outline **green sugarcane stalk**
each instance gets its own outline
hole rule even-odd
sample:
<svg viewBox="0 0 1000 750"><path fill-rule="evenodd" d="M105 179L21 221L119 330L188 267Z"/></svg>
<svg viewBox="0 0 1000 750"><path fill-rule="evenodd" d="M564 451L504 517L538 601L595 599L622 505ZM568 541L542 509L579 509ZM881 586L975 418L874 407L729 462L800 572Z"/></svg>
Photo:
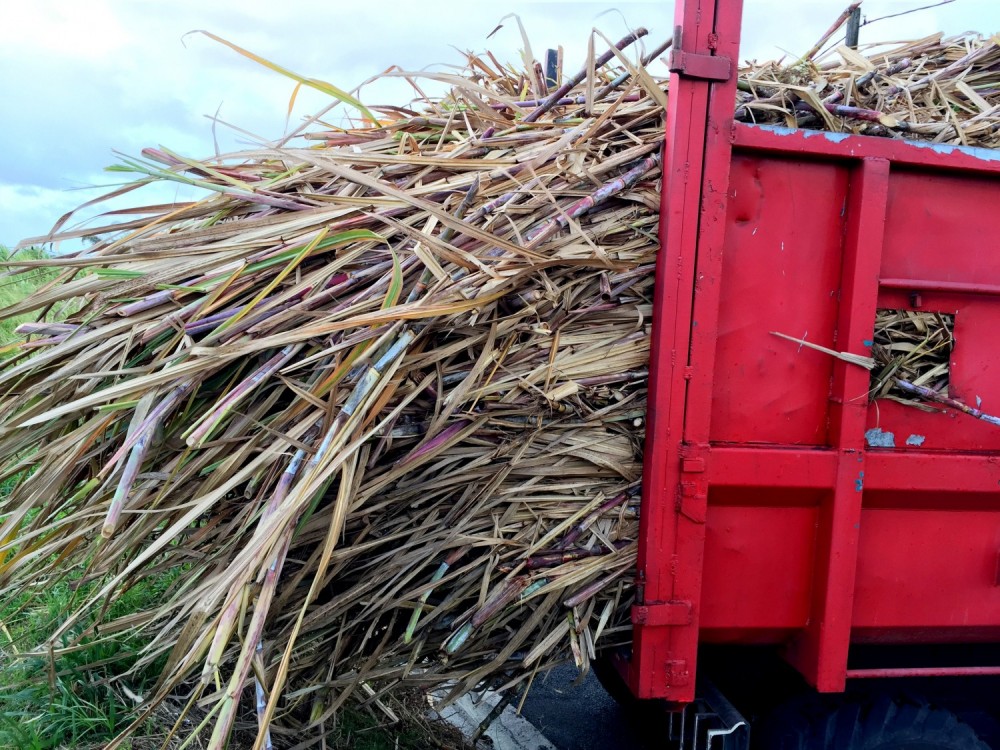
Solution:
<svg viewBox="0 0 1000 750"><path fill-rule="evenodd" d="M416 607L412 613L407 627L404 633L404 643L409 644L412 640L423 609L432 593L435 585L442 579L449 569L453 565L470 550L471 546L466 545L452 551L440 565L431 578L429 587L421 596Z"/></svg>
<svg viewBox="0 0 1000 750"><path fill-rule="evenodd" d="M107 539L113 535L118 524L125 500L131 491L142 464L148 452L149 446L156 427L155 423L141 433L130 453L110 504L100 533L102 538Z"/></svg>

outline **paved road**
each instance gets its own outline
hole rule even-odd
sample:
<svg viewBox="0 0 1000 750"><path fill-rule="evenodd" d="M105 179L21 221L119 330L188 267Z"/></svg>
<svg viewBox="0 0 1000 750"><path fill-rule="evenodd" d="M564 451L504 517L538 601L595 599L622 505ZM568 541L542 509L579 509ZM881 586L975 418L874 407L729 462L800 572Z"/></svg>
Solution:
<svg viewBox="0 0 1000 750"><path fill-rule="evenodd" d="M651 712L645 715L623 710L604 690L592 674L578 682L578 673L573 665L553 669L547 679L535 679L521 714L559 750L663 750L663 717ZM961 719L974 728L982 740L991 747L1000 750L1000 717L981 710L963 710L962 689L955 683L953 705L944 705L958 713ZM988 689L987 694L996 694L996 686L1000 680L983 682L978 689ZM972 691L978 688L970 684L967 690Z"/></svg>
<svg viewBox="0 0 1000 750"><path fill-rule="evenodd" d="M654 745L650 738L653 728L641 718L626 712L607 694L592 673L578 683L578 673L573 665L555 668L546 678L535 679L521 713L559 750L650 750L662 748L662 742Z"/></svg>

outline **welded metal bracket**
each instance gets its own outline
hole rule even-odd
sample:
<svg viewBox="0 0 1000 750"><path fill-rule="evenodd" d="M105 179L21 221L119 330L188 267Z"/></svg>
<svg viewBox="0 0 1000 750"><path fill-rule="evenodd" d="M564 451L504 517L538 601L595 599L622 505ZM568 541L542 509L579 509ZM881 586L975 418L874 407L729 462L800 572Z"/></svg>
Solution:
<svg viewBox="0 0 1000 750"><path fill-rule="evenodd" d="M665 626L682 626L691 624L693 620L693 607L690 601L677 600L664 602L652 602L640 605L633 605L631 615L633 624L647 625L652 627Z"/></svg>

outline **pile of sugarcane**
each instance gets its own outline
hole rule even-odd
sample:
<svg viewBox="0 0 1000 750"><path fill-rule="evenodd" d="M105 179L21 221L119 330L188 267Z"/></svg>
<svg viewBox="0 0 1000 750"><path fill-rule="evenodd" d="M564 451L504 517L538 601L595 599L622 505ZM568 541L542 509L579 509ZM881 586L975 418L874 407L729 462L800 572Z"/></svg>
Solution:
<svg viewBox="0 0 1000 750"><path fill-rule="evenodd" d="M820 43L800 60L765 63L748 67L742 72L735 115L737 120L878 136L922 140L950 144L989 147L1000 145L1000 46L998 37L969 34L947 38L937 34L905 44L868 46L859 50L833 45L819 55ZM840 26L836 23L824 38L830 38Z"/></svg>
<svg viewBox="0 0 1000 750"><path fill-rule="evenodd" d="M872 371L872 398L887 398L922 408L929 408L898 384L900 379L915 386L928 388L943 396L948 396L950 357L954 343L953 330L955 316L936 312L884 309L877 311L872 351L875 366Z"/></svg>
<svg viewBox="0 0 1000 750"><path fill-rule="evenodd" d="M50 240L97 235L96 246L70 257L21 264L12 273L48 263L64 269L60 277L2 314L38 313L0 372L0 453L9 458L2 477L17 484L0 502L0 585L7 596L73 577L79 604L52 633L53 646L143 629L150 643L137 668L163 662L162 678L139 712L178 692L207 709L215 747L222 747L242 707L257 715L259 748L322 731L351 696L372 702L399 684L510 685L567 658L585 669L601 648L627 641L637 525L666 84L645 69L668 45L630 57L639 29L576 74L548 80L533 60L522 71L470 53L464 74L429 75L452 86L448 95L409 106L368 107L333 86L301 78L357 111L358 127L311 126L305 145L290 140L202 162L153 147L116 168L141 175L137 184L175 181L206 189L203 200L133 209L105 227L55 231ZM835 74L808 61L744 70L737 115L784 112L790 123L855 127L859 121L837 109L810 114L800 107L841 92L845 107L900 80L898 55L879 55L864 64L847 52ZM910 78L942 72L932 91L997 100L985 75L995 59L992 40L937 40L906 48ZM184 569L159 607L108 623L106 604L146 578L180 566ZM991 50L969 60L963 81L954 82L951 59L963 45ZM957 119L927 106L912 113L950 128ZM972 116L956 138L991 142ZM922 88L914 84L895 100L915 103ZM800 89L761 80L795 77Z"/></svg>

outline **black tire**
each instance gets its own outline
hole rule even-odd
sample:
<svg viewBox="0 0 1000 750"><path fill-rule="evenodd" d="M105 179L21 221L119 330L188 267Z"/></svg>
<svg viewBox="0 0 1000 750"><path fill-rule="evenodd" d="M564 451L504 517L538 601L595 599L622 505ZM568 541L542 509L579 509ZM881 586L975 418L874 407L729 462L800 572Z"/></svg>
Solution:
<svg viewBox="0 0 1000 750"><path fill-rule="evenodd" d="M815 698L779 709L761 721L751 734L756 736L753 745L756 750L990 750L989 746L980 740L973 729L960 721L954 713L922 703L885 698L869 701L842 697L837 704Z"/></svg>

